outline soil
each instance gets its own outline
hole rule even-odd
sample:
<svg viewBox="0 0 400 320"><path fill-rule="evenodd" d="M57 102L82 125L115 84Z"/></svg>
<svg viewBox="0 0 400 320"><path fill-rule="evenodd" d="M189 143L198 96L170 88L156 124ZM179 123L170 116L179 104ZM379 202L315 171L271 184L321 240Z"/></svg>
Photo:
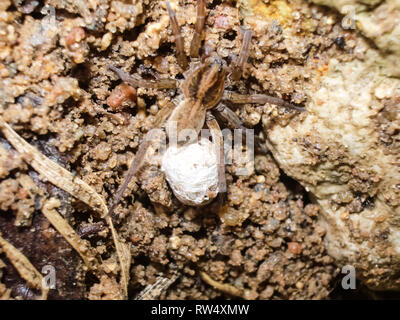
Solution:
<svg viewBox="0 0 400 320"><path fill-rule="evenodd" d="M50 0L44 3L0 0L0 115L25 139L45 155L85 181L110 204L138 147L151 127L155 115L179 94L179 90L128 89L106 65L110 64L147 79L164 78L182 79L183 73L178 64L164 1L135 1L129 2L94 0L90 2ZM176 280L163 289L155 299L198 299L233 298L201 280L200 271L205 272L214 280L241 289L244 299L328 299L337 285L338 267L327 253L323 242L325 230L316 224L319 207L310 202L306 192L299 184L282 173L270 153L256 152L253 174L244 177L237 175L235 165L226 165L228 193L226 205L216 213L215 203L199 208L184 206L175 198L159 168L150 165L131 183L113 217L119 237L129 245L132 261L130 270L129 299L135 299L141 291L161 277ZM0 231L3 237L24 254L40 272L45 265L55 266L57 288L49 291L49 299L121 299L118 262L109 227L92 209L50 183L42 180L25 159L0 134ZM326 20L336 15L326 9L296 0L289 3L298 16L298 25L292 25L289 34L279 26L286 21L272 20L264 25L252 23L251 17L245 21L254 29L253 47L243 78L235 83L228 83L228 89L240 93L268 93L298 104L307 102L302 90L311 84L305 75L315 71L317 58L320 67L325 56L337 55L342 60L350 59L352 34L341 29L338 23L326 24ZM208 1L204 41L229 63L239 51L241 42L240 16L236 1ZM43 199L57 197L62 202L58 210L80 236L90 241L101 259L106 273L99 277L85 270L79 255L40 213ZM268 105L235 106L237 116L262 139L261 115L267 115L274 121L285 123L303 115ZM30 289L4 254L0 253L0 298L35 299L38 293ZM188 53L195 22L195 0L171 1L176 11ZM26 191L21 181L28 176L41 192ZM353 201L349 204L355 211L361 204Z"/></svg>

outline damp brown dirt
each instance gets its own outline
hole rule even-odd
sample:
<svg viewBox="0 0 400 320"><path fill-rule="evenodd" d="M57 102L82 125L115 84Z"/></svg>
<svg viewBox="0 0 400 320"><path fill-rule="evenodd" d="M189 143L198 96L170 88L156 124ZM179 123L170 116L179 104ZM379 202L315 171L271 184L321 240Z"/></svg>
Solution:
<svg viewBox="0 0 400 320"><path fill-rule="evenodd" d="M147 79L164 78L183 78L175 54L175 48L164 1L69 1L49 0L45 6L34 1L16 1L0 0L0 88L1 116L22 137L42 153L87 183L110 204L138 147L151 127L155 114L177 95L176 90L128 89L106 65L113 65ZM200 275L204 271L212 280L238 288L245 299L327 299L335 288L338 269L326 251L323 240L326 230L317 224L319 206L310 202L306 192L300 185L283 174L271 154L258 152L255 156L253 173L247 177L238 175L235 165L226 165L228 191L226 205L217 213L213 204L198 208L185 207L175 198L159 168L148 166L130 185L116 211L114 222L120 238L129 246L132 262L130 270L129 299L134 299L147 287L162 278L173 279L155 298L168 299L211 299L232 297L205 282ZM2 236L24 254L39 271L49 264L56 269L56 288L49 291L48 299L121 299L118 261L109 228L89 207L40 177L23 154L18 154L4 137L0 136L0 229ZM325 23L333 13L301 1L291 1L291 10L299 16L288 32L281 27L288 22L272 18L264 26L249 18L247 22L255 34L248 63L243 78L228 88L239 93L268 93L302 105L306 102L305 89L313 85L306 76L316 70L315 60L334 55L346 62L353 54L338 38L351 42L353 35L336 24ZM236 1L208 2L204 41L228 62L240 50L242 14ZM45 218L41 211L44 201L52 196L60 200L58 211L82 238L88 240L101 258L105 273L98 277L85 269L79 255ZM268 105L236 105L237 116L262 139L261 116L268 115L274 122L287 123L303 116ZM35 299L39 293L28 287L5 255L0 251L0 298ZM188 52L195 21L195 1L170 1L176 11ZM362 204L352 201L349 206L355 211ZM37 187L27 191L27 178ZM389 118L391 108L389 104L386 108Z"/></svg>

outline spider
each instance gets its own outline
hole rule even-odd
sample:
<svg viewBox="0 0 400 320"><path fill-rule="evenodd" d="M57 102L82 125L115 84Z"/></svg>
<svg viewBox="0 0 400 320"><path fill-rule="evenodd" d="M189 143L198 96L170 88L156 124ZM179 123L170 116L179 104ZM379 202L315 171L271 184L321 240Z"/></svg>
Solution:
<svg viewBox="0 0 400 320"><path fill-rule="evenodd" d="M226 189L223 139L217 119L221 120L231 129L245 129L241 120L226 104L227 101L234 104L244 104L248 103L261 104L269 103L304 112L304 108L292 104L279 98L263 94L244 95L225 90L227 82L234 82L240 79L245 65L249 57L252 35L252 30L243 29L243 38L241 48L238 57L231 62L229 66L224 60L206 46L202 55L200 53L203 32L206 16L206 0L198 0L197 5L197 15L194 33L190 47L190 56L192 60L189 64L184 48L184 40L181 34L176 15L169 2L167 0L166 5L170 20L171 29L175 39L177 61L185 76L183 80L172 79L148 80L141 79L135 75L131 75L110 64L108 68L116 73L122 81L134 87L162 89L181 89L180 103L171 103L159 111L154 122L154 128L168 128L170 123L175 122L178 134L184 130L193 130L198 135L205 123L210 130L213 142L216 148L218 157L218 184L217 193L223 194ZM129 183L142 167L145 161L146 152L152 143L151 139L146 139L140 145L135 157L130 166L122 184L118 190L110 207L109 214L113 213ZM189 142L177 140L180 145ZM167 135L171 139L171 132L167 129Z"/></svg>

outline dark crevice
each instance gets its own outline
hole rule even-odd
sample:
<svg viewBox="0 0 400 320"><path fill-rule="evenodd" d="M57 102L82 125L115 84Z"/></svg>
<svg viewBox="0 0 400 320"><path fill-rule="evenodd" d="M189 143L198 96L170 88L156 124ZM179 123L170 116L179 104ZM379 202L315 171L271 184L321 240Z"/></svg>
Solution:
<svg viewBox="0 0 400 320"><path fill-rule="evenodd" d="M89 90L89 85L92 78L91 72L90 70L90 66L89 62L84 62L86 63L79 64L74 67L71 71L71 76L77 79L79 84L79 87L87 91Z"/></svg>
<svg viewBox="0 0 400 320"><path fill-rule="evenodd" d="M223 38L231 41L235 40L237 36L237 32L235 30L231 30L227 32L223 35Z"/></svg>
<svg viewBox="0 0 400 320"><path fill-rule="evenodd" d="M123 40L131 42L136 41L140 33L144 32L147 24L149 22L147 18L145 22L145 23L132 29L126 30L122 33L122 36Z"/></svg>
<svg viewBox="0 0 400 320"><path fill-rule="evenodd" d="M207 4L207 8L211 10L212 9L213 9L217 6L222 4L223 1L221 0L213 0L211 3Z"/></svg>
<svg viewBox="0 0 400 320"><path fill-rule="evenodd" d="M281 182L285 185L286 189L292 193L295 197L301 197L303 198L304 206L310 203L312 203L311 202L305 189L301 184L294 179L290 177L283 172L284 171L280 169L280 182Z"/></svg>

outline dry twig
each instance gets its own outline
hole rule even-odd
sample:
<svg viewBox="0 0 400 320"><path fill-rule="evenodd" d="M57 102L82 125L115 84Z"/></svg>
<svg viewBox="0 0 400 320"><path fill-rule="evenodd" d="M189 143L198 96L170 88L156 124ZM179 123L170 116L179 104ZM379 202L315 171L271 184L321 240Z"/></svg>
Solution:
<svg viewBox="0 0 400 320"><path fill-rule="evenodd" d="M243 291L231 285L218 282L214 280L206 273L202 271L200 271L200 275L203 281L204 281L208 284L216 289L228 294L231 295L238 297L243 298Z"/></svg>
<svg viewBox="0 0 400 320"><path fill-rule="evenodd" d="M13 265L23 279L27 281L28 285L35 288L40 289L42 293L41 300L47 300L48 288L42 285L43 283L43 276L20 251L2 237L0 232L0 245L7 257Z"/></svg>
<svg viewBox="0 0 400 320"><path fill-rule="evenodd" d="M44 215L50 222L53 226L67 241L78 253L81 257L85 264L89 269L99 271L99 262L93 249L90 245L88 241L81 239L79 236L63 217L54 209L60 206L59 200L55 198L50 198L52 199L47 200L43 206L42 211Z"/></svg>
<svg viewBox="0 0 400 320"><path fill-rule="evenodd" d="M161 294L166 290L176 281L179 276L178 275L174 275L170 278L161 277L158 277L155 283L147 286L136 296L135 300L154 300L158 299Z"/></svg>

